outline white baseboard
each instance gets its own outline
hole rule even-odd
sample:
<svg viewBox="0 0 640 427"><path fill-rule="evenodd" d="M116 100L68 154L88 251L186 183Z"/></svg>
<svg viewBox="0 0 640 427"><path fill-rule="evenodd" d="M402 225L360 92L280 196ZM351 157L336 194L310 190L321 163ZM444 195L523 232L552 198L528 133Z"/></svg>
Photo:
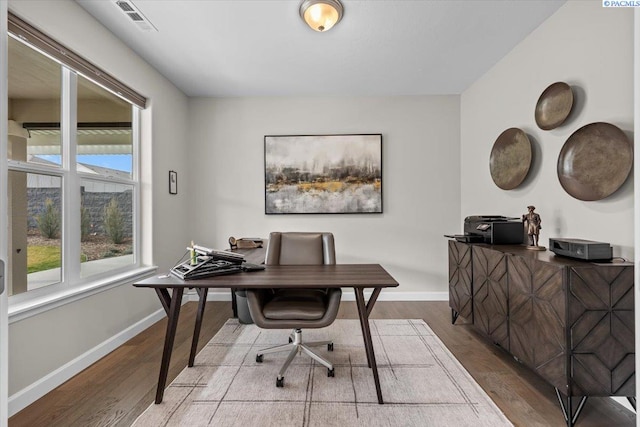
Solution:
<svg viewBox="0 0 640 427"><path fill-rule="evenodd" d="M158 321L165 317L164 309L160 309L79 356L52 372L21 390L10 396L8 400L8 408L9 416L13 416L23 409L94 363ZM183 303L187 301L183 298Z"/></svg>
<svg viewBox="0 0 640 427"><path fill-rule="evenodd" d="M449 296L447 291L443 292L383 292L379 296L378 301L448 301ZM207 297L207 301L231 301L231 295L229 290L225 290L223 291L210 291ZM342 301L355 301L355 295L353 291L344 291L342 297ZM195 291L191 291L188 293L189 301L198 301L198 296ZM371 291L364 292L367 299L371 293Z"/></svg>

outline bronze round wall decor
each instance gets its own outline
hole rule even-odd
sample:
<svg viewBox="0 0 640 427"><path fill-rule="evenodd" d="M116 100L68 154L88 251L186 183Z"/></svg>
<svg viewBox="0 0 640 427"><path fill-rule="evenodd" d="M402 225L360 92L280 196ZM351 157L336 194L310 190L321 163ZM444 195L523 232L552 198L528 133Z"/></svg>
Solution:
<svg viewBox="0 0 640 427"><path fill-rule="evenodd" d="M626 180L631 170L633 162L633 148L632 144L623 131L614 125L602 122L597 122L583 126L572 134L567 140L562 148L558 158L557 172L560 183L566 192L576 199L587 201L594 201L604 199L612 194L621 187Z"/></svg>
<svg viewBox="0 0 640 427"><path fill-rule="evenodd" d="M509 128L500 134L496 140L491 151L490 158L490 170L491 176L495 184L500 188L504 190L510 190L519 186L523 181L527 175L532 161L532 149L530 141L525 132L518 128Z"/></svg>
<svg viewBox="0 0 640 427"><path fill-rule="evenodd" d="M567 83L561 82L556 82L547 87L540 96L537 102L535 113L535 120L539 128L546 130L550 130L556 128L562 124L570 114L573 104L573 93L571 88Z"/></svg>

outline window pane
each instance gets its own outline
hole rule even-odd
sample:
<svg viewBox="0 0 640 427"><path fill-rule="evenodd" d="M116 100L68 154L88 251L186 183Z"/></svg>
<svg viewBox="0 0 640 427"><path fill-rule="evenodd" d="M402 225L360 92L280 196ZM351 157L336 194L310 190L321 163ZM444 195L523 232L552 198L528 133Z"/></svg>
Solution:
<svg viewBox="0 0 640 427"><path fill-rule="evenodd" d="M78 76L78 108L77 153L78 171L111 177L121 177L130 178L132 169L132 105L85 78Z"/></svg>
<svg viewBox="0 0 640 427"><path fill-rule="evenodd" d="M85 277L129 265L134 263L133 248L133 186L85 179L81 181L81 262L81 276Z"/></svg>
<svg viewBox="0 0 640 427"><path fill-rule="evenodd" d="M60 165L61 144L60 131L50 133L44 131L34 130L41 127L59 126L60 118L61 90L61 65L19 41L10 37L8 41L8 101L9 135L8 158L12 160L53 164ZM25 130L25 123L28 127L34 131Z"/></svg>
<svg viewBox="0 0 640 427"><path fill-rule="evenodd" d="M61 281L62 244L61 237L61 177L14 171L9 171L8 181L10 221L9 228L9 284L9 296L57 283Z"/></svg>

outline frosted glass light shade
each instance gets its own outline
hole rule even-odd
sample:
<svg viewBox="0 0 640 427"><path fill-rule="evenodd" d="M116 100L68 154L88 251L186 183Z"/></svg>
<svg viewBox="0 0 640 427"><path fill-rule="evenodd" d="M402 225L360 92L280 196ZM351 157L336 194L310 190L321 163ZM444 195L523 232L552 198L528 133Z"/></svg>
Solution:
<svg viewBox="0 0 640 427"><path fill-rule="evenodd" d="M342 18L343 12L343 5L337 0L304 0L300 7L300 15L307 24L315 31L323 32L332 28Z"/></svg>

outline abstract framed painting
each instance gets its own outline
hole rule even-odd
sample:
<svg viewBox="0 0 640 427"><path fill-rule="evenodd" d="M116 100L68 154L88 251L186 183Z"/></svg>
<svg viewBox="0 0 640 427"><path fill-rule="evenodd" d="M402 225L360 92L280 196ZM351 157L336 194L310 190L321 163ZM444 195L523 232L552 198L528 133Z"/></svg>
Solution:
<svg viewBox="0 0 640 427"><path fill-rule="evenodd" d="M383 213L382 184L382 134L344 134L342 135L268 135L264 137L265 151L265 214L350 214Z"/></svg>

